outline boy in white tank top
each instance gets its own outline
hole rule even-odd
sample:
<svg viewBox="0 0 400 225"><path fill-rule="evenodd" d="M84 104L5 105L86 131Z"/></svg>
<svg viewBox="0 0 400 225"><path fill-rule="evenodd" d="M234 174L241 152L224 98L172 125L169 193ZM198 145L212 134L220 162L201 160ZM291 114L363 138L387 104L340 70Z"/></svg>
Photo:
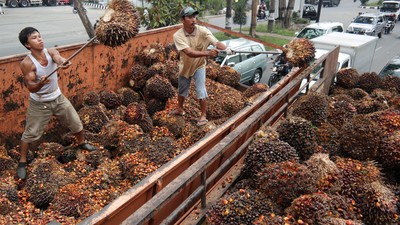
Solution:
<svg viewBox="0 0 400 225"><path fill-rule="evenodd" d="M95 147L85 142L82 123L76 111L68 99L64 97L58 85L58 79L57 72L47 78L46 76L56 69L58 64L61 69L68 68L72 62L66 62L66 59L62 57L56 49L48 49L44 48L44 42L38 30L32 27L25 27L19 34L19 39L22 45L32 52L24 58L20 65L21 70L24 78L24 82L30 93L29 105L27 112L25 131L22 135L20 148L21 154L17 170L18 177L22 179L26 179L27 163L27 155L29 144L39 139L43 133L52 116L55 116L66 125L77 138L79 148L94 151Z"/></svg>

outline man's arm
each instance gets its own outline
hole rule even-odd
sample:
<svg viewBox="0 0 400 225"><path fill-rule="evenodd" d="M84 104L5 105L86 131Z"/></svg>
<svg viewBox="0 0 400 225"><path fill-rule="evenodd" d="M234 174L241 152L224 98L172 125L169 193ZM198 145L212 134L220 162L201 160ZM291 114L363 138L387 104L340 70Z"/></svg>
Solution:
<svg viewBox="0 0 400 225"><path fill-rule="evenodd" d="M48 49L48 52L52 58L55 63L61 67L59 68L66 68L70 66L71 64L71 62L69 61L66 63L65 63L66 61L66 59L60 55L60 54L57 49L51 48L53 49ZM64 64L62 63L64 63L66 64Z"/></svg>
<svg viewBox="0 0 400 225"><path fill-rule="evenodd" d="M213 50L199 51L194 50L189 47L182 50L185 54L192 58L196 58L209 56L216 57L218 55L218 51L214 49Z"/></svg>
<svg viewBox="0 0 400 225"><path fill-rule="evenodd" d="M20 67L24 77L24 82L29 91L32 93L38 92L45 84L49 83L49 81L45 76L41 77L41 78L40 82L36 81L36 68L32 61L30 59L26 58L21 62Z"/></svg>

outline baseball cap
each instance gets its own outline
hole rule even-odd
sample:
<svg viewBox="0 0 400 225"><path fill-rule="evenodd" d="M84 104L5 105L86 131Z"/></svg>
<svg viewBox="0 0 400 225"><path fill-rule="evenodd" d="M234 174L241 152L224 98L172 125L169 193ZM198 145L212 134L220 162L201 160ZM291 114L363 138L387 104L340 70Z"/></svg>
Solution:
<svg viewBox="0 0 400 225"><path fill-rule="evenodd" d="M186 7L182 9L180 13L180 17L183 18L181 17L188 16L197 15L200 13L196 10L195 10L191 7Z"/></svg>

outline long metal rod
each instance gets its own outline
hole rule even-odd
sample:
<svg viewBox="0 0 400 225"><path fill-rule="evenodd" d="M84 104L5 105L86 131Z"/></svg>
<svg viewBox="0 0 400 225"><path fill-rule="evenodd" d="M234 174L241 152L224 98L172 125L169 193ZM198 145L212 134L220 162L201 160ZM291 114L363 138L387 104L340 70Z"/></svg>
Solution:
<svg viewBox="0 0 400 225"><path fill-rule="evenodd" d="M247 53L262 54L282 54L282 51L240 51L232 50L233 53ZM225 50L218 50L221 52L225 52Z"/></svg>
<svg viewBox="0 0 400 225"><path fill-rule="evenodd" d="M88 45L96 39L96 37L92 37L91 39L86 42L88 43L86 43L79 49L68 58L64 63L60 65L54 70L49 74L45 77L48 78L64 65L66 63L76 56L79 53Z"/></svg>

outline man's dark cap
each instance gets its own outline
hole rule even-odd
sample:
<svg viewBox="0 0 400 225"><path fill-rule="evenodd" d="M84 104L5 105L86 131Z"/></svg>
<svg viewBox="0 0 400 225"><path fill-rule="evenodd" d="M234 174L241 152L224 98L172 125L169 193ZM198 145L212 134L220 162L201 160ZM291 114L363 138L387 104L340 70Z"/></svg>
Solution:
<svg viewBox="0 0 400 225"><path fill-rule="evenodd" d="M181 10L180 14L180 18L187 16L198 15L199 13L198 11L189 6L190 7L186 7Z"/></svg>

